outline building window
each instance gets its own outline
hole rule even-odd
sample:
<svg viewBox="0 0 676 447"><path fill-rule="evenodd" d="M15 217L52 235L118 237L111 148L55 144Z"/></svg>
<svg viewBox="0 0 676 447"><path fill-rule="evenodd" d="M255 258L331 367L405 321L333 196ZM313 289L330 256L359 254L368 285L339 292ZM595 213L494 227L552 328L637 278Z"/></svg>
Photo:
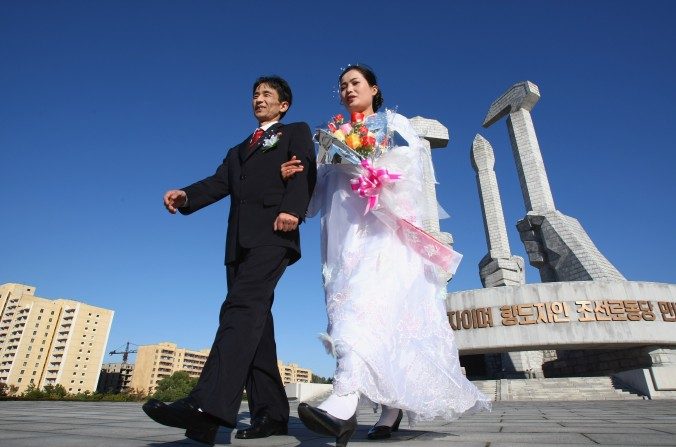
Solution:
<svg viewBox="0 0 676 447"><path fill-rule="evenodd" d="M20 383L22 380L22 378L18 378L17 382Z"/></svg>
<svg viewBox="0 0 676 447"><path fill-rule="evenodd" d="M38 313L43 313L44 311L44 309L40 309L40 312Z"/></svg>

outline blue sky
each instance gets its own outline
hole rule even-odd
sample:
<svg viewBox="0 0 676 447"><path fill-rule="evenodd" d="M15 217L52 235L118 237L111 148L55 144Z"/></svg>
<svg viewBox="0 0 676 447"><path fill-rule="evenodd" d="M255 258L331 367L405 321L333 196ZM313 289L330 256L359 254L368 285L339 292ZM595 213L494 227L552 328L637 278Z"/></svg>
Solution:
<svg viewBox="0 0 676 447"><path fill-rule="evenodd" d="M542 97L532 114L558 210L579 220L600 249L628 279L676 283L676 237L674 114L676 99L676 3L668 1L420 1L317 2L225 1L55 1L3 1L0 8L0 190L5 198L0 220L0 283L17 282L36 286L39 297L77 299L116 311L108 348L169 341L194 349L210 346L226 285L222 263L228 199L189 217L168 215L160 202L165 190L186 185L211 174L229 149L256 127L250 108L251 84L261 74L276 73L286 78L294 90L294 103L285 121L306 121L316 128L341 109L335 92L340 68L354 62L367 62L378 74L386 105L409 117L420 115L440 120L452 133L448 148L434 151L439 201L452 217L442 222L442 229L451 233L465 258L448 291L481 288L477 264L487 251L474 173L468 160L472 140L478 131L492 143L512 252L525 256L514 224L525 212L504 120L485 130L480 127L490 104L512 84L527 79L539 85ZM279 358L330 376L335 365L315 337L327 325L320 278L317 219L303 225L303 259L288 270L277 290L274 308ZM527 282L539 282L538 272L529 267Z"/></svg>

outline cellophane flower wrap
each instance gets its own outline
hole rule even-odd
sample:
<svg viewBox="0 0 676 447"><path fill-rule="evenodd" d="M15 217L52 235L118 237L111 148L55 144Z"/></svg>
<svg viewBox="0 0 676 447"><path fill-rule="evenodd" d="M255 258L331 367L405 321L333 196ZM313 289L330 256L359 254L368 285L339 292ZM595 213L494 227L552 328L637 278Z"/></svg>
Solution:
<svg viewBox="0 0 676 447"><path fill-rule="evenodd" d="M327 128L319 131L316 138L320 145L318 161L320 178L318 183L322 189L322 176L330 171L335 173L332 178L340 177L339 182L346 182L349 190L344 193L335 193L335 189L345 189L345 183L330 185L324 200L334 200L332 207L324 207L329 214L334 214L331 209L338 206L346 207L346 202L341 203L335 202L349 198L341 196L347 193L360 199L361 213L364 217L365 234L368 234L369 215L376 218L398 236L399 240L429 263L429 272L444 288L439 290L439 298L445 298L445 282L454 274L462 256L424 230L425 223L440 219L440 208L435 198L426 193L429 183L435 183L430 151L420 139L407 118L393 111L388 110L365 117L353 114L348 124L341 115L333 117ZM310 208L311 214L319 211L316 198L322 196L322 191L317 191ZM339 176L333 171L341 171ZM367 138L358 139L360 135Z"/></svg>
<svg viewBox="0 0 676 447"><path fill-rule="evenodd" d="M319 129L315 138L318 142L320 147L318 162L326 164L337 163L359 164L363 159L377 159L391 147L391 131L388 126L388 114L383 112L366 117L361 113L352 113L348 122L341 113L332 117L326 128Z"/></svg>

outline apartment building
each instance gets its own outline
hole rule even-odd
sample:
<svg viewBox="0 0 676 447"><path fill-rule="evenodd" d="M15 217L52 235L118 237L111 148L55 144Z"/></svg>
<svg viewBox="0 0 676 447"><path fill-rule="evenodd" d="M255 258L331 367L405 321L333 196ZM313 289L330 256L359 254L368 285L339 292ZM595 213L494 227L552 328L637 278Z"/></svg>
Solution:
<svg viewBox="0 0 676 447"><path fill-rule="evenodd" d="M133 372L134 370L134 365L127 363L106 363L102 365L97 387L97 391L103 393L117 393L129 391Z"/></svg>
<svg viewBox="0 0 676 447"><path fill-rule="evenodd" d="M306 383L311 383L312 377L312 370L299 367L296 363L285 364L278 360L278 366L281 377L284 385L291 383L295 383L299 382Z"/></svg>
<svg viewBox="0 0 676 447"><path fill-rule="evenodd" d="M208 348L197 351L177 347L175 343L164 342L153 345L143 345L138 347L134 369L129 387L136 391L151 394L156 391L158 382L162 379L169 376L178 371L187 371L191 377L199 377L210 351Z"/></svg>
<svg viewBox="0 0 676 447"><path fill-rule="evenodd" d="M95 391L114 314L111 310L68 299L49 300L35 296L36 287L20 284L9 283L0 285L0 381L18 387L18 393L23 392L31 384L39 388L49 385L61 384L69 393Z"/></svg>

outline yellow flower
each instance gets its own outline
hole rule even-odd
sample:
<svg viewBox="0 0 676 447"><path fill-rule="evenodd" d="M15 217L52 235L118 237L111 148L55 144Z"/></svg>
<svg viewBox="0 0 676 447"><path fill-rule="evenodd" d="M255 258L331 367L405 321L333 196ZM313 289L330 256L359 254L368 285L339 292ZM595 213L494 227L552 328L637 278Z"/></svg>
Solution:
<svg viewBox="0 0 676 447"><path fill-rule="evenodd" d="M360 138L358 134L352 133L352 134L348 135L345 141L345 144L352 149L357 149L360 145Z"/></svg>
<svg viewBox="0 0 676 447"><path fill-rule="evenodd" d="M340 130L338 130L333 133L333 136L337 139L342 142L345 142L345 137L344 133Z"/></svg>

